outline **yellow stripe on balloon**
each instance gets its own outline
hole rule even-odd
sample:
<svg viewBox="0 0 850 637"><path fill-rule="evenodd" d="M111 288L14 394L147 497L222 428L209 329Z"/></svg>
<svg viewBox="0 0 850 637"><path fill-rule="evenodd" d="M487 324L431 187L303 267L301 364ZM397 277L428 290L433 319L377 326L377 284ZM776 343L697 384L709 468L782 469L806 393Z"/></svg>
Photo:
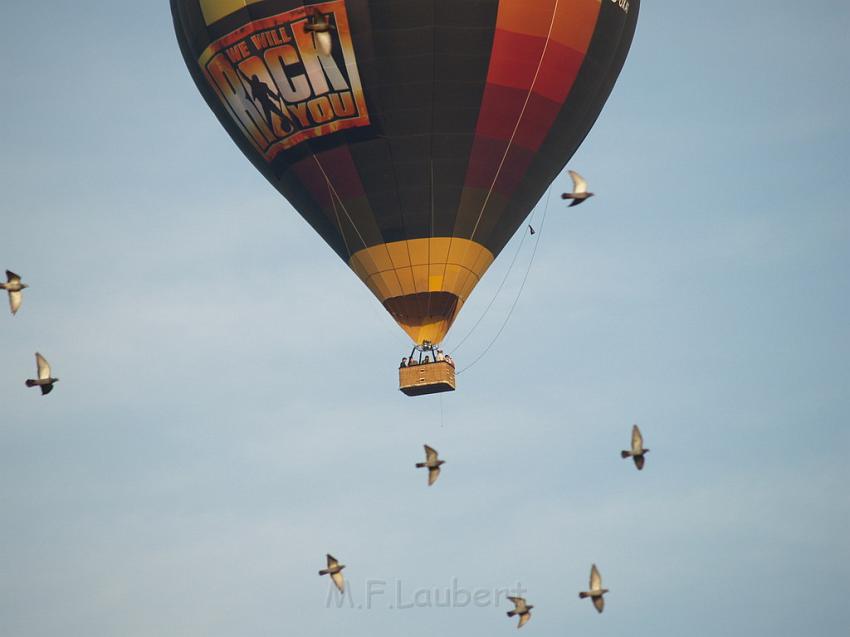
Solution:
<svg viewBox="0 0 850 637"><path fill-rule="evenodd" d="M426 341L441 342L461 308L494 259L493 253L481 244L457 237L436 237L394 242L372 246L354 253L349 260L350 267L390 312L399 325L418 343Z"/></svg>

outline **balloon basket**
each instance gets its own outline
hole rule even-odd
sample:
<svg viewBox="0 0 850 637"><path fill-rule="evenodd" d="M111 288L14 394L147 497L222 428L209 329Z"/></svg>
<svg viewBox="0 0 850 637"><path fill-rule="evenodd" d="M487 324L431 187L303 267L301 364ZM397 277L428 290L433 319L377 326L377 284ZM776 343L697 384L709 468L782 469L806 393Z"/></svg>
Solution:
<svg viewBox="0 0 850 637"><path fill-rule="evenodd" d="M408 396L417 396L452 391L456 390L455 370L453 366L444 360L403 367L399 369L399 389Z"/></svg>

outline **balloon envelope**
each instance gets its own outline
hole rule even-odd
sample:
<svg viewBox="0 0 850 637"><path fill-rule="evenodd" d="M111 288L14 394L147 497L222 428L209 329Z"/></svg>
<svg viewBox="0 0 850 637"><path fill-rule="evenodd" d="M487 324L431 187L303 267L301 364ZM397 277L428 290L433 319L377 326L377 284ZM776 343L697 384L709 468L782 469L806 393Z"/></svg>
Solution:
<svg viewBox="0 0 850 637"><path fill-rule="evenodd" d="M580 144L598 116L623 65L634 33L640 0L333 0L322 2L287 0L170 0L180 49L201 94L240 149L363 281L415 343L440 343L474 287ZM319 13L332 28L318 40L306 26Z"/></svg>

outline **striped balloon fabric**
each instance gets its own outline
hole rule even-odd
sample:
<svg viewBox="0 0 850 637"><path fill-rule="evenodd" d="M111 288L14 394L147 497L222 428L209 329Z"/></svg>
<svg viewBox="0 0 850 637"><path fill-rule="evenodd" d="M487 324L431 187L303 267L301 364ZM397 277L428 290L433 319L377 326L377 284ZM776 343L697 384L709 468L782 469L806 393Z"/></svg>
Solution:
<svg viewBox="0 0 850 637"><path fill-rule="evenodd" d="M182 53L200 92L240 149L369 288L416 344L441 342L476 284L578 147L598 117L624 63L635 29L640 0L334 0L313 3L290 0L171 0L174 23Z"/></svg>

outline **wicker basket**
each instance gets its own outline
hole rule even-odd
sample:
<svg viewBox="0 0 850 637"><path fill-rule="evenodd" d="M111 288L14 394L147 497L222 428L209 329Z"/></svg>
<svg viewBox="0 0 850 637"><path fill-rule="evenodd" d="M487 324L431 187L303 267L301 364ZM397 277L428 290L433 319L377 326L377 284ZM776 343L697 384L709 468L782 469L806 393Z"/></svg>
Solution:
<svg viewBox="0 0 850 637"><path fill-rule="evenodd" d="M409 396L415 396L456 390L455 369L448 362L440 361L399 368L399 380L400 390Z"/></svg>

